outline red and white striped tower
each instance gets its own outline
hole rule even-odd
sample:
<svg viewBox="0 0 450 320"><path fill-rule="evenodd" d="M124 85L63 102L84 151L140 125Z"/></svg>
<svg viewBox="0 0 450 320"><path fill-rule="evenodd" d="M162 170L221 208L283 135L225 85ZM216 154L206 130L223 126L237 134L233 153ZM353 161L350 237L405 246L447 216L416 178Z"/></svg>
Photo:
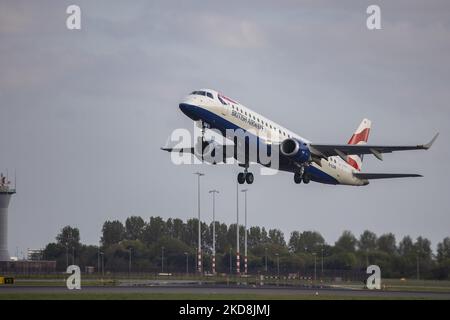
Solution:
<svg viewBox="0 0 450 320"><path fill-rule="evenodd" d="M237 256L236 267L236 271L239 276L240 274L240 254L241 253L237 252Z"/></svg>
<svg viewBox="0 0 450 320"><path fill-rule="evenodd" d="M197 255L198 267L198 271L201 275L202 271L202 253L200 248L199 247Z"/></svg>
<svg viewBox="0 0 450 320"><path fill-rule="evenodd" d="M247 256L245 256L244 259L244 271L247 276L248 271Z"/></svg>
<svg viewBox="0 0 450 320"><path fill-rule="evenodd" d="M236 197L237 195L236 202L236 208L237 220L236 227L237 243L237 247L236 258L237 256L236 263L236 271L237 275L240 275L240 258L239 239L239 185L237 182L236 187Z"/></svg>
<svg viewBox="0 0 450 320"><path fill-rule="evenodd" d="M247 275L248 273L248 269L247 250L247 193L248 189L244 189L240 192L243 192L245 196L245 225L244 244L244 274Z"/></svg>
<svg viewBox="0 0 450 320"><path fill-rule="evenodd" d="M193 173L198 176L198 250L197 255L198 259L198 270L199 274L202 274L202 253L201 246L202 248L201 239L201 225L200 206L200 178L205 175L204 174L199 172Z"/></svg>
<svg viewBox="0 0 450 320"><path fill-rule="evenodd" d="M216 190L210 190L209 193L213 195L213 241L212 260L212 273L215 274L216 274L216 268L215 257L216 253L215 244L216 240L215 229L215 194L220 192Z"/></svg>

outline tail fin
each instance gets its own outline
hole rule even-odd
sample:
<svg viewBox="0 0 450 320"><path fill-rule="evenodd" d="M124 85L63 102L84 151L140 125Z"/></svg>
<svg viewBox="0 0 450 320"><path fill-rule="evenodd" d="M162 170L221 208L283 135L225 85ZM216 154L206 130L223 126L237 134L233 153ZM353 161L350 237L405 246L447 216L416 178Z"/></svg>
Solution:
<svg viewBox="0 0 450 320"><path fill-rule="evenodd" d="M348 144L356 145L357 144L366 144L368 140L369 134L371 127L371 121L367 119L363 119L357 129L348 142ZM362 167L363 155L349 155L347 158L347 163L349 164L356 169L360 171Z"/></svg>

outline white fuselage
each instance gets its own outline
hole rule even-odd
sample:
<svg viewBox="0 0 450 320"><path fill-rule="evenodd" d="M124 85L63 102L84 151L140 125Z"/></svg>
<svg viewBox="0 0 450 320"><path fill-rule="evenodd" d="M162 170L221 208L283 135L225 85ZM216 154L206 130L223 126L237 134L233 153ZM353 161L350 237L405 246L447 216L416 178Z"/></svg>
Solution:
<svg viewBox="0 0 450 320"><path fill-rule="evenodd" d="M196 107L191 114L189 110L181 110L186 114L195 120L200 120L204 121L212 126L228 126L220 129L240 129L249 131L267 144L280 143L284 140L290 138L297 139L309 145L310 141L269 119L248 108L236 101L230 99L213 90L207 89L203 89L198 92L206 92L210 95L189 94L180 104L180 109L182 104L184 105ZM320 164L313 162L307 167L313 181L333 184L352 185L359 186L368 184L368 181L354 177L353 173L358 171L337 155L326 159L321 159ZM294 172L295 166L290 170L286 170Z"/></svg>

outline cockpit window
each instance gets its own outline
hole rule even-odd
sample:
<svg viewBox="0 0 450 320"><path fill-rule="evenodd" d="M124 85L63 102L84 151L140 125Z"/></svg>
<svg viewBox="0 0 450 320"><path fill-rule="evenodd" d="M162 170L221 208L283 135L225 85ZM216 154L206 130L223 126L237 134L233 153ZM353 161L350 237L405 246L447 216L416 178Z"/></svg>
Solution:
<svg viewBox="0 0 450 320"><path fill-rule="evenodd" d="M206 93L209 98L213 99L213 95L209 92Z"/></svg>
<svg viewBox="0 0 450 320"><path fill-rule="evenodd" d="M205 96L206 94L206 92L204 91L194 91L190 94L193 95L200 95Z"/></svg>

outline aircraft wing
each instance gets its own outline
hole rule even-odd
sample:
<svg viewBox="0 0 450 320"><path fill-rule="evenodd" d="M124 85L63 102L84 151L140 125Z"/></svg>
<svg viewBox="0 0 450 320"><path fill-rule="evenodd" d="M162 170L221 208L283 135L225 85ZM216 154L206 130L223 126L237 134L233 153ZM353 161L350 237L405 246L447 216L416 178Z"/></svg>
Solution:
<svg viewBox="0 0 450 320"><path fill-rule="evenodd" d="M381 179L396 178L415 177L422 177L422 175L416 174L405 174L377 173L353 173L354 176L361 179L365 179L369 180L374 179Z"/></svg>
<svg viewBox="0 0 450 320"><path fill-rule="evenodd" d="M429 149L438 137L439 133L437 133L430 142L420 145L398 146L372 145L364 144L356 145L342 144L338 145L324 144L310 144L309 148L312 154L321 157L326 158L332 156L339 156L345 160L348 155L363 154L372 154L381 161L382 159L382 153L390 153L395 151L418 150L422 149L425 150Z"/></svg>

